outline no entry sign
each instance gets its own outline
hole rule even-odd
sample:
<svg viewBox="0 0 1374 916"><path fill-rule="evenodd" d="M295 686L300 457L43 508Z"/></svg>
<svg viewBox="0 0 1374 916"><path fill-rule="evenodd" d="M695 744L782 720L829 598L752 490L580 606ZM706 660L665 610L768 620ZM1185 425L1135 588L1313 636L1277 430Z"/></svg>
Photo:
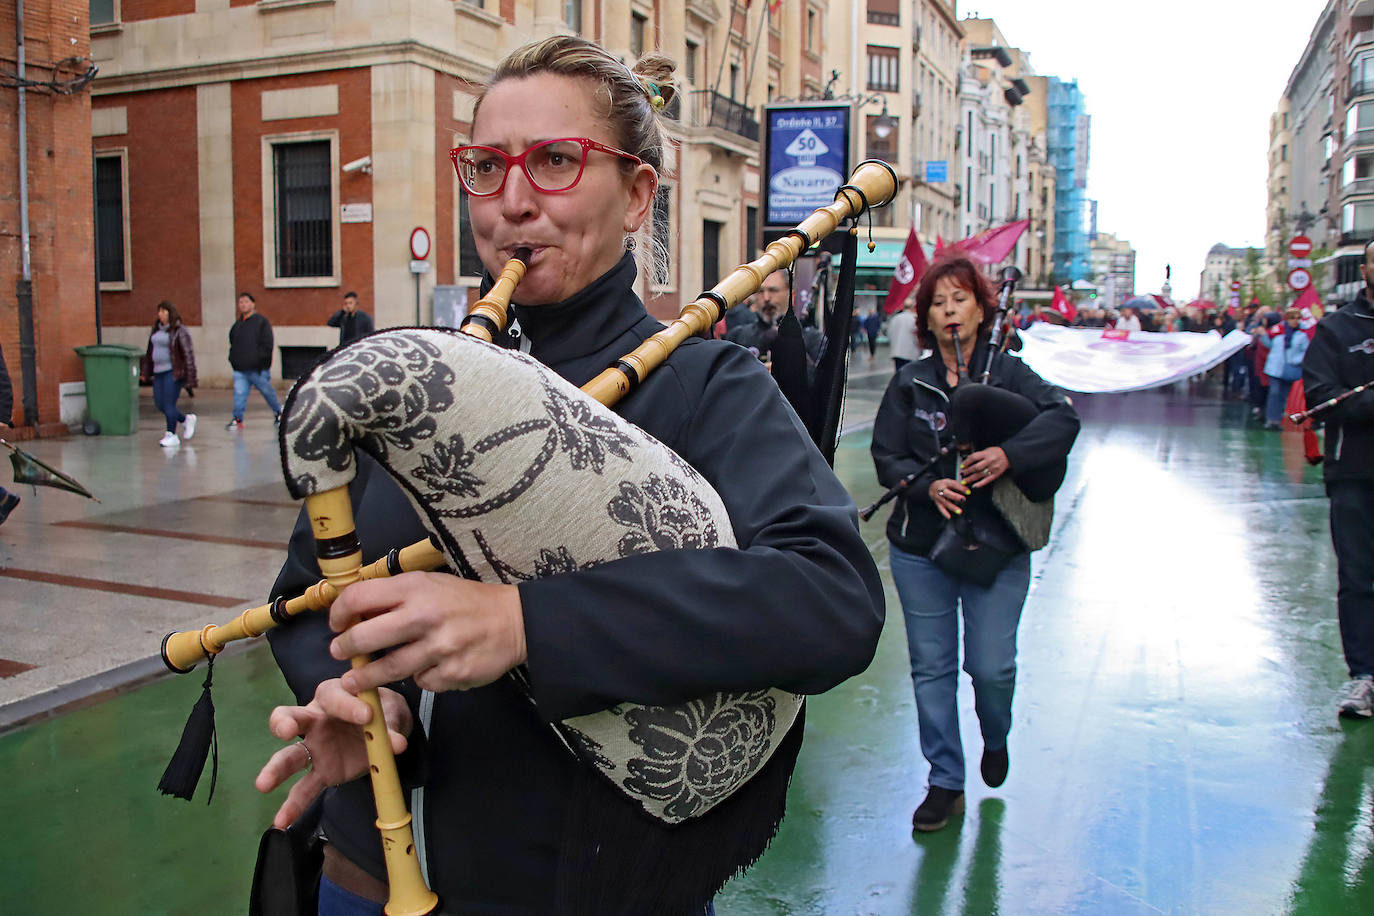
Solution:
<svg viewBox="0 0 1374 916"><path fill-rule="evenodd" d="M1313 244L1310 238L1304 235L1297 235L1290 242L1290 253L1293 258L1304 258L1311 254L1313 248Z"/></svg>

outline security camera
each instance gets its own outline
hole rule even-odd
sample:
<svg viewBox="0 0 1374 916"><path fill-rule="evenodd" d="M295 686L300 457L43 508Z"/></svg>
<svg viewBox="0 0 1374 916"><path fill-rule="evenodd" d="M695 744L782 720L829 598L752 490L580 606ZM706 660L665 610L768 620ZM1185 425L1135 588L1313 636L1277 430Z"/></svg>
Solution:
<svg viewBox="0 0 1374 916"><path fill-rule="evenodd" d="M348 172L361 171L365 174L371 174L372 170L372 163L370 155L348 162L342 166L342 172Z"/></svg>

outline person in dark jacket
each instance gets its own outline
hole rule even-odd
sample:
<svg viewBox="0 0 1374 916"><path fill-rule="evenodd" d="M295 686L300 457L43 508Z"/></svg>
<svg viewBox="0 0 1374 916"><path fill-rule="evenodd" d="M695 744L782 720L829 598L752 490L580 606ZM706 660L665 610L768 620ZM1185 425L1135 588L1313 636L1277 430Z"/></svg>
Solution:
<svg viewBox="0 0 1374 916"><path fill-rule="evenodd" d="M912 816L915 831L937 831L964 808L964 759L956 697L959 662L959 613L962 608L965 633L964 669L971 675L984 747L980 770L985 783L996 788L1005 780L1010 762L1007 745L1016 672L1016 633L1030 578L1030 553L1016 553L987 588L956 578L930 560L931 551L947 519L976 511L989 525L1006 526L991 504L992 485L1004 474L1032 470L1065 459L1080 427L1068 398L1018 359L1003 353L993 361L990 384L1026 397L1040 411L1023 429L998 444L958 458L955 451L925 470L904 489L887 524L891 570L904 612L922 751L930 765L928 793ZM889 383L875 420L871 448L879 482L887 487L918 471L953 440L950 398L956 386L975 383L956 372L959 356L976 378L988 359L988 336L996 316L996 300L988 281L968 257L954 254L929 268L916 292L917 335L929 354L901 368ZM955 349L953 328L959 331L959 349Z"/></svg>
<svg viewBox="0 0 1374 916"><path fill-rule="evenodd" d="M13 404L13 393L12 384L3 355L4 350L0 349L0 427L10 428L12 424ZM16 494L8 492L4 487L0 485L0 524L5 521L20 501L20 497Z"/></svg>
<svg viewBox="0 0 1374 916"><path fill-rule="evenodd" d="M271 757L257 780L266 792L301 772L276 817L289 824L325 785L323 822L328 841L319 912L380 913L385 870L355 717L369 714L354 694L379 685L402 765L423 785L423 804L413 808L430 877L448 912L493 914L594 913L701 914L724 881L759 853L733 854L738 838L719 820L779 809L792 763L776 755L734 797L674 830L646 818L560 741L549 723L627 703L674 704L718 691L778 686L801 694L824 691L868 667L884 620L881 582L859 530L854 505L757 359L729 343L692 338L613 409L673 450L717 490L729 512L738 548L665 550L514 584L475 582L444 574L413 573L351 585L326 615L306 615L271 633L273 651L300 705L274 709L269 726L288 745ZM671 63L657 53L643 56L633 70L584 38L560 36L518 50L499 67L473 115L473 144L454 151L460 178L469 194L475 243L487 270L484 292L517 246L534 251L513 305L529 355L575 385L583 385L661 328L634 293L637 270L624 238L647 235L664 143L655 100L671 95ZM365 463L351 486L366 560L425 536L397 485ZM319 577L303 521L273 594L295 594ZM660 881L676 889L670 899L646 908L633 895ZM389 654L357 670L335 658L384 650ZM549 138L577 138L548 151ZM729 863L702 870L702 857ZM596 877L619 867L621 881ZM518 667L528 687L505 675ZM597 834L609 822L628 829ZM800 741L799 721L786 741Z"/></svg>
<svg viewBox="0 0 1374 916"><path fill-rule="evenodd" d="M254 297L246 291L240 293L237 302L238 317L229 330L229 359L233 373L233 415L225 429L241 431L250 388L256 388L274 413L274 423L280 417L281 405L271 383L270 369L273 357L273 332L269 320L257 311Z"/></svg>
<svg viewBox="0 0 1374 916"><path fill-rule="evenodd" d="M725 339L755 352L761 360L768 362L778 335L778 322L788 305L790 285L787 271L778 270L766 277L752 306L752 312L727 333Z"/></svg>
<svg viewBox="0 0 1374 916"><path fill-rule="evenodd" d="M374 325L372 316L358 307L358 297L356 292L350 291L344 295L344 307L333 314L326 322L328 326L340 328L339 347L374 332Z"/></svg>
<svg viewBox="0 0 1374 916"><path fill-rule="evenodd" d="M1319 415L1325 425L1323 475L1330 504L1330 527L1338 574L1337 606L1340 631L1349 677L1338 702L1338 714L1345 718L1364 719L1374 718L1374 388L1351 396ZM1374 379L1374 244L1366 246L1361 272L1367 284L1363 295L1320 319L1301 367L1307 407L1311 408Z"/></svg>
<svg viewBox="0 0 1374 916"><path fill-rule="evenodd" d="M146 350L141 362L139 378L152 384L155 404L164 414L167 429L159 443L164 448L179 446L181 440L177 434L177 426L183 425L182 437L188 441L194 436L197 419L196 414L183 414L177 403L182 388L192 394L198 385L193 343L189 331L184 324L176 307L169 300L158 303Z"/></svg>

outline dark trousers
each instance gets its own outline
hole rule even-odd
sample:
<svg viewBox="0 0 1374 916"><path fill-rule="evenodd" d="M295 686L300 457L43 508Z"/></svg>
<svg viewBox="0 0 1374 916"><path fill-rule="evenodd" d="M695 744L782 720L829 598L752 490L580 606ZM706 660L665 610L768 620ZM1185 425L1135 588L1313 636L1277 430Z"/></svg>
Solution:
<svg viewBox="0 0 1374 916"><path fill-rule="evenodd" d="M1344 652L1351 677L1374 674L1374 480L1329 481L1326 487L1330 502L1330 520L1332 541L1337 560L1338 584L1338 617Z"/></svg>

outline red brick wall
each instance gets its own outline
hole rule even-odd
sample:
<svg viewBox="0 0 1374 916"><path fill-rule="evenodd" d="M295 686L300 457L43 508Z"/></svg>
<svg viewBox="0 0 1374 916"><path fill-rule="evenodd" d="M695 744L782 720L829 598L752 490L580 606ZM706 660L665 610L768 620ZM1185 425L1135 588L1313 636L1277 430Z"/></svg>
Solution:
<svg viewBox="0 0 1374 916"><path fill-rule="evenodd" d="M188 15L195 12L195 0L120 0L119 17L121 21L129 22L181 15Z"/></svg>
<svg viewBox="0 0 1374 916"><path fill-rule="evenodd" d="M72 347L95 342L93 282L90 102L88 89L72 95L55 95L32 91L26 93L30 253L34 303L36 395L39 424L46 435L65 431L59 421L59 383L82 379L82 364ZM20 183L18 164L17 91L0 90L0 208L0 342L14 386L15 420L22 420L23 380L16 285L21 276ZM27 77L38 81L55 78L49 64L62 58L89 55L89 7L86 0L28 0L25 5ZM17 56L15 4L6 4L0 11L0 66L12 71ZM55 77L66 80L74 74L65 71ZM32 431L17 433L22 439Z"/></svg>
<svg viewBox="0 0 1374 916"><path fill-rule="evenodd" d="M129 231L128 239L132 286L130 291L101 291L102 322L106 326L151 326L157 302L168 300L175 304L187 325L198 325L202 321L196 88L186 87L102 97L94 102L95 109L126 107L128 134L94 138L95 150L127 148Z"/></svg>
<svg viewBox="0 0 1374 916"><path fill-rule="evenodd" d="M237 82L230 87L234 127L233 152L235 215L234 237L236 288L254 294L258 308L276 325L319 325L340 306L343 293L350 289L358 292L365 308L374 302L373 248L372 223L341 224L340 287L263 289L262 160L262 137L300 131L337 130L339 134L339 160L341 164L371 154L371 80L368 68L355 69ZM261 121L261 94L266 91L325 85L338 84L339 114L335 116L269 121ZM357 171L340 175L340 203L373 202L371 176Z"/></svg>

